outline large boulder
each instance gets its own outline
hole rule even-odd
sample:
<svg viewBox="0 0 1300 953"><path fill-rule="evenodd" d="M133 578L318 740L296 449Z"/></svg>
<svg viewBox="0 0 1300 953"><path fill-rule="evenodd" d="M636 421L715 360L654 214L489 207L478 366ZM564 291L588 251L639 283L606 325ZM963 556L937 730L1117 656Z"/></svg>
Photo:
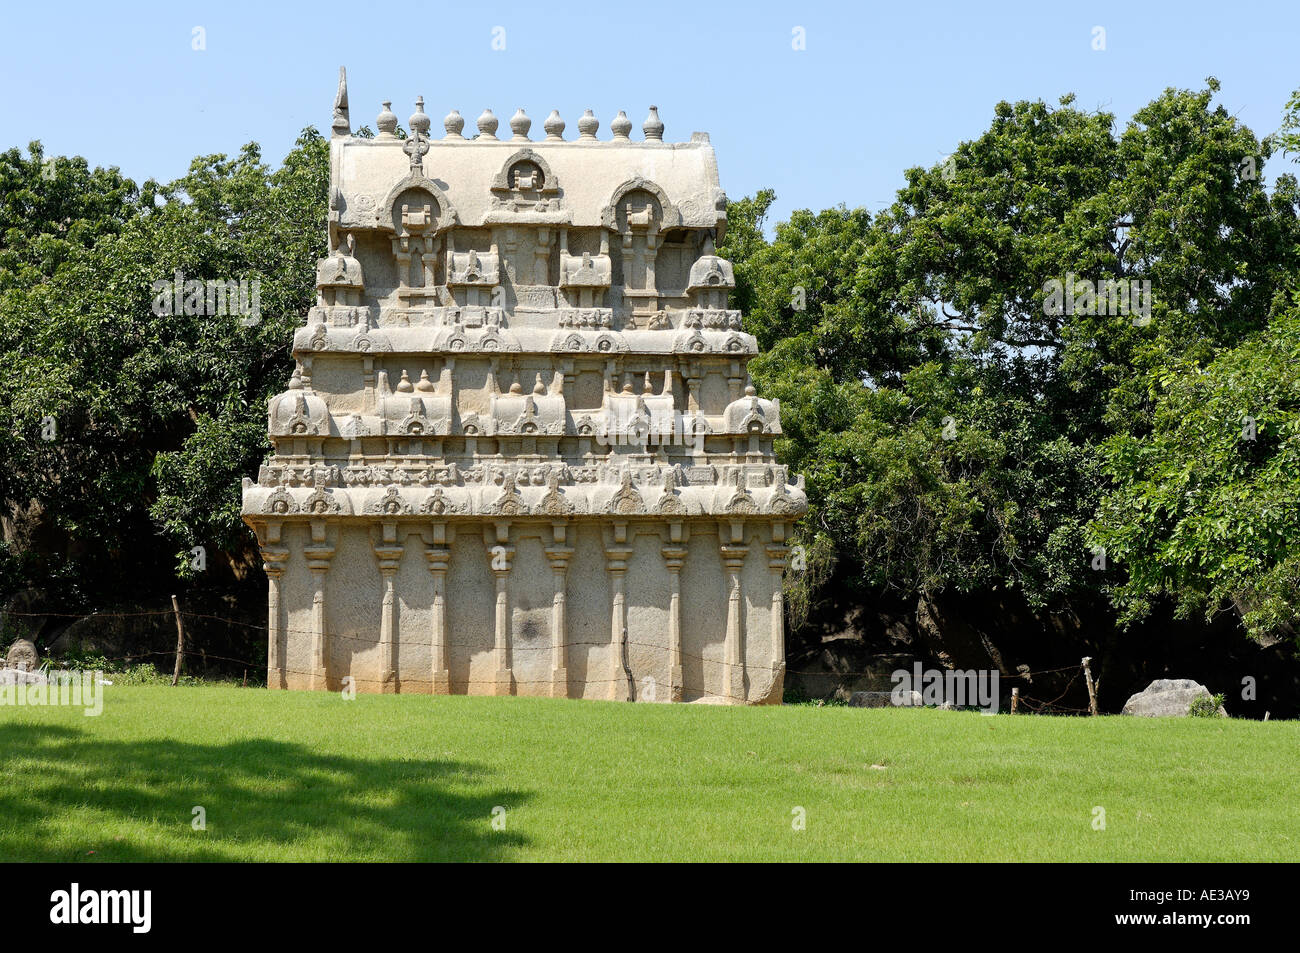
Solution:
<svg viewBox="0 0 1300 953"><path fill-rule="evenodd" d="M1131 696L1122 708L1122 714L1146 717L1184 717L1188 715L1191 703L1198 698L1212 698L1211 694L1206 687L1190 679L1158 679L1150 683L1146 689ZM1220 705L1219 714L1226 716L1226 711Z"/></svg>
<svg viewBox="0 0 1300 953"><path fill-rule="evenodd" d="M34 643L27 639L18 638L10 647L7 653L5 663L7 668L31 672L36 671L40 665L40 658Z"/></svg>

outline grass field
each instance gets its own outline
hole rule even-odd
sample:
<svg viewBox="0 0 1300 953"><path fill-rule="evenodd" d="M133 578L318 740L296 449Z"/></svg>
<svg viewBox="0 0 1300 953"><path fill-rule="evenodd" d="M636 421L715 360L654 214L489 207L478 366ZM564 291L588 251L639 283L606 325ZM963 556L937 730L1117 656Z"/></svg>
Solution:
<svg viewBox="0 0 1300 953"><path fill-rule="evenodd" d="M1054 718L921 710L870 710L808 706L740 708L429 696L362 696L351 702L334 695L219 687L109 687L99 718L75 708L0 707L0 860L605 860L1300 860L1300 723L1200 719ZM192 829L194 807L206 811L206 831ZM1105 808L1105 830L1094 830L1095 807Z"/></svg>

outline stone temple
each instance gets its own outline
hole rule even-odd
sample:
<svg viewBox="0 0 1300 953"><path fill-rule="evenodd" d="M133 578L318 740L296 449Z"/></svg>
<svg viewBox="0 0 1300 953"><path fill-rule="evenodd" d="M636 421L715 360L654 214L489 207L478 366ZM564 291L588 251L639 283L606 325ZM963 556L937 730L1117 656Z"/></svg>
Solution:
<svg viewBox="0 0 1300 953"><path fill-rule="evenodd" d="M444 119L445 135L434 139L420 98L404 140L387 102L371 139L352 135L345 82L341 76L330 142L329 255L317 264L318 302L293 340L296 367L285 391L268 404L272 454L243 491L243 517L258 536L268 578L268 685L273 688L546 696L667 702L780 703L784 672L782 577L794 522L807 506L803 488L773 456L780 405L757 396L745 370L757 346L728 302L733 266L715 253L727 221L713 148L706 133L669 143L654 106L634 142L631 121L620 111L606 140L590 110L578 120L575 139L554 111L531 139L532 120L517 111L501 136L497 117L485 110L471 138L455 110Z"/></svg>

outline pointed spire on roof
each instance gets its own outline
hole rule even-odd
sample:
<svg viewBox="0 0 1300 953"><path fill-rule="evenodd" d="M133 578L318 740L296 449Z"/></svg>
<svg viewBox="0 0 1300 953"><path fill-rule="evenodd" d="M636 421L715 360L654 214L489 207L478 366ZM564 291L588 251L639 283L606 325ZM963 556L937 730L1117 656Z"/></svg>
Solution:
<svg viewBox="0 0 1300 953"><path fill-rule="evenodd" d="M333 111L332 132L333 137L345 137L351 135L345 67L340 66L338 87Z"/></svg>

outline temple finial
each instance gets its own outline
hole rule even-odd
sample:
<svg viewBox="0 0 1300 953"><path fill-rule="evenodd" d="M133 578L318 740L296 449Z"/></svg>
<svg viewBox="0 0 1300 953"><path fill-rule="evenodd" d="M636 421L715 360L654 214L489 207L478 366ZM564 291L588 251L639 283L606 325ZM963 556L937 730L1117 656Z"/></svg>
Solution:
<svg viewBox="0 0 1300 953"><path fill-rule="evenodd" d="M338 87L333 111L332 132L333 137L345 137L351 135L346 76L346 68L340 65Z"/></svg>
<svg viewBox="0 0 1300 953"><path fill-rule="evenodd" d="M391 111L391 100L387 100L382 103L382 109L377 118L376 122L379 132L379 138L386 139L395 139L398 125L398 117Z"/></svg>
<svg viewBox="0 0 1300 953"><path fill-rule="evenodd" d="M615 141L629 141L632 124L626 115L626 111L620 110L618 114L612 122L611 127Z"/></svg>
<svg viewBox="0 0 1300 953"><path fill-rule="evenodd" d="M543 128L547 135L546 138L553 141L562 141L564 129L566 124L560 116L557 110L553 109L550 114L543 123Z"/></svg>
<svg viewBox="0 0 1300 953"><path fill-rule="evenodd" d="M644 136L647 141L662 141L665 127L658 114L657 106L651 105L649 108L649 114L643 124L643 132Z"/></svg>
<svg viewBox="0 0 1300 953"><path fill-rule="evenodd" d="M528 141L529 137L528 135L532 122L531 118L527 117L522 108L519 108L510 121L513 141Z"/></svg>
<svg viewBox="0 0 1300 953"><path fill-rule="evenodd" d="M431 118L425 113L423 96L419 96L416 102L416 111L411 116L408 121L411 132L422 136L427 137L431 127Z"/></svg>

